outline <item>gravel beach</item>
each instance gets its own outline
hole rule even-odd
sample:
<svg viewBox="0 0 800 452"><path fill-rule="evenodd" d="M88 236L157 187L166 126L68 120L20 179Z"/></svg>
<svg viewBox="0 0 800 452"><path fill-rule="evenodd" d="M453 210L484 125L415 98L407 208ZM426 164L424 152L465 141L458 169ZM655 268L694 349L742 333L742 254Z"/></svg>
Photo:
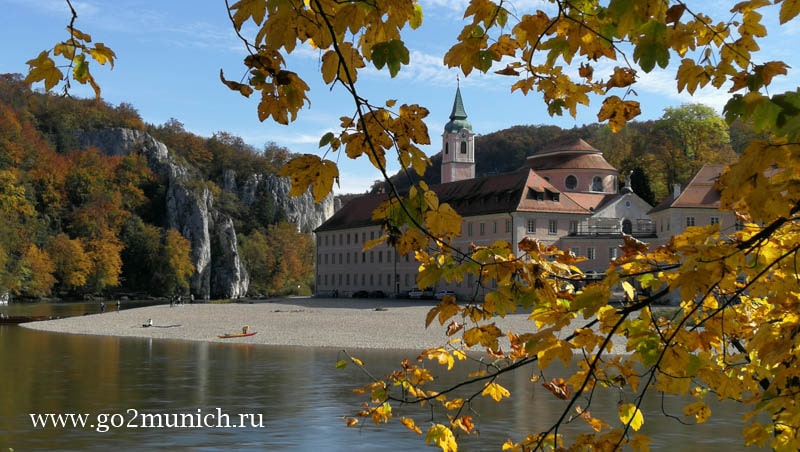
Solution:
<svg viewBox="0 0 800 452"><path fill-rule="evenodd" d="M289 346L328 347L355 349L383 349L418 350L444 345L447 341L444 328L435 319L429 328L425 328L425 319L428 312L434 305L434 301L362 299L289 298L273 301L244 302L223 304L186 304L173 307L160 305L60 319L22 324L25 328L62 333L236 343ZM515 314L494 320L500 328L517 332L531 331L532 325L527 314ZM241 332L244 325L257 334L247 337L220 339L218 335ZM153 327L142 327L151 318ZM568 335L574 330L568 329L563 332ZM615 345L615 352L624 350Z"/></svg>

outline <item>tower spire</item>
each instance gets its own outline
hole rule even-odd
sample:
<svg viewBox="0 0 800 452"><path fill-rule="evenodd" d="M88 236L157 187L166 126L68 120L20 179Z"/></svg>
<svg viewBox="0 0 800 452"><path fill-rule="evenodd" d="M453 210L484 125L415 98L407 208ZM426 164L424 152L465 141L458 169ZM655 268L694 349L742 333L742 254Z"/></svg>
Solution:
<svg viewBox="0 0 800 452"><path fill-rule="evenodd" d="M457 75L457 88L449 122L445 126L443 135L442 162L442 172L441 179L443 183L475 178L474 143L474 134L470 123L467 118L460 90L460 79Z"/></svg>

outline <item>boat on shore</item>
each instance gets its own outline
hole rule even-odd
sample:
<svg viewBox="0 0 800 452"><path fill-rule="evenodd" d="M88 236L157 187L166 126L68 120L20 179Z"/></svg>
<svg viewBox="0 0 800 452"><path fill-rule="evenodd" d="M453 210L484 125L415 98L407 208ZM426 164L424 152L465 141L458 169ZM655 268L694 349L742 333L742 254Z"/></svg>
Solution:
<svg viewBox="0 0 800 452"><path fill-rule="evenodd" d="M4 315L0 317L0 324L17 324L38 321L50 320L53 318L49 316L24 316L12 315L10 316Z"/></svg>
<svg viewBox="0 0 800 452"><path fill-rule="evenodd" d="M230 333L219 335L218 334L218 338L223 339L231 338L244 337L252 336L256 334L258 332L247 332L245 333Z"/></svg>

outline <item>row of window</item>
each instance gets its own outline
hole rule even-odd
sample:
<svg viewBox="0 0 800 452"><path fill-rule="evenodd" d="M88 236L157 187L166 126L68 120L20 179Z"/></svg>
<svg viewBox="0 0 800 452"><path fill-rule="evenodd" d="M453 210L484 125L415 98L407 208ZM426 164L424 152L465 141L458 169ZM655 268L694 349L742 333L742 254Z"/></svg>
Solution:
<svg viewBox="0 0 800 452"><path fill-rule="evenodd" d="M416 286L416 274L406 273L402 275L396 273L394 281L391 273L355 273L351 274L347 273L336 273L334 274L323 274L319 275L319 283L322 288L334 286L339 288L351 290L369 288L387 288L394 291L394 285L400 284L402 278L402 286L405 290ZM457 282L456 287L466 286L468 288L474 288L476 281L475 274L468 274L465 282ZM493 288L497 288L497 284L495 279L488 285Z"/></svg>
<svg viewBox="0 0 800 452"><path fill-rule="evenodd" d="M549 235L558 235L558 220L554 219L549 219L547 229ZM535 218L531 218L527 220L527 227L526 229L528 234L537 234L537 222ZM569 220L569 226L568 233L576 233L578 229L579 220Z"/></svg>
<svg viewBox="0 0 800 452"><path fill-rule="evenodd" d="M586 247L584 255L581 255L581 247L570 247L569 251L573 256L578 257L582 256L589 260L595 260L599 259L596 247ZM610 260L616 259L619 255L620 249L615 246L608 248L608 255L607 259Z"/></svg>
<svg viewBox="0 0 800 452"><path fill-rule="evenodd" d="M359 232L349 233L338 233L338 244L341 246L345 244L350 246L351 242L358 245L359 241ZM337 246L337 234L327 234L320 237L320 246ZM360 232L360 243L367 243L367 232ZM376 231L369 231L369 240L374 240Z"/></svg>
<svg viewBox="0 0 800 452"><path fill-rule="evenodd" d="M487 226L486 222L478 222L479 235L482 236L486 235L487 231ZM467 225L467 236L470 237L474 235L474 222L467 222L466 227ZM498 221L494 221L490 223L491 229L491 234L498 234ZM505 228L504 232L507 234L511 233L512 227L511 220L505 220Z"/></svg>
<svg viewBox="0 0 800 452"><path fill-rule="evenodd" d="M316 261L324 265L366 263L372 264L379 263L393 263L393 250L387 250L385 251L380 250L376 251L363 252L325 253L320 253ZM410 262L409 254L399 258L406 262ZM398 257L395 253L394 257Z"/></svg>
<svg viewBox="0 0 800 452"><path fill-rule="evenodd" d="M597 192L603 192L603 179L599 176L594 176L590 187L590 191ZM565 177L565 187L569 190L575 190L578 185L578 178L571 174Z"/></svg>

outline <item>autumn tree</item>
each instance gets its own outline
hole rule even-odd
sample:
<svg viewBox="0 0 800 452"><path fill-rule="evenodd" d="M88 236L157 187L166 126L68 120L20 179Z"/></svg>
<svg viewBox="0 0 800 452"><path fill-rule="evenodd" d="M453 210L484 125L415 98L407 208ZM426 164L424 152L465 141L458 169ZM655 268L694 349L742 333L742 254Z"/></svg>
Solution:
<svg viewBox="0 0 800 452"><path fill-rule="evenodd" d="M165 231L163 240L163 244L159 261L162 263L159 275L166 294L183 294L188 292L189 286L189 280L193 274L195 269L191 257L191 243L184 237L177 230L170 228Z"/></svg>
<svg viewBox="0 0 800 452"><path fill-rule="evenodd" d="M299 287L304 288L309 287L313 279L313 271L314 247L309 234L298 231L296 225L284 221L255 230L250 234L241 238L240 253L250 273L250 291L270 296L297 293Z"/></svg>
<svg viewBox="0 0 800 452"><path fill-rule="evenodd" d="M702 86L730 91L724 119L749 121L764 138L751 141L738 160L721 177L722 208L735 211L744 227L722 234L717 225L689 229L653 251L630 237L602 281L579 287L580 274L573 256L529 239L461 252L447 245L460 232L461 217L422 182L402 195L390 184L391 199L374 211L373 218L386 226L387 235L366 244L373 247L390 239L400 254L414 253L420 264L419 287L472 275L493 291L462 306L448 296L428 313L427 324L446 327L451 340L418 356L447 367L471 351L483 351L492 361L486 368L458 386L474 387L469 398L454 397L454 387L434 388L426 366L406 360L397 371L362 388L368 400L349 425L364 417L378 424L396 420L420 435L423 431L414 418L395 418L393 407L408 403L437 404L449 415L427 420L425 440L447 451L457 449L457 435L475 434L475 425L464 404L476 396L500 401L513 396L502 384L506 374L536 366L546 389L566 402L560 420L523 438L508 438L504 450L610 450L625 447L648 451L647 423L639 407L646 393L653 391L685 397L684 415L701 424L712 416L706 397L734 400L750 410L742 429L743 443L790 451L800 448L800 416L798 284L797 256L800 249L800 162L800 90L771 93L772 81L788 72L785 62L759 60L760 39L767 35L764 16L778 17L781 25L793 25L800 10L798 1L745 0L734 4L724 18L713 18L685 1L588 0L579 2L553 0L537 9L525 9L511 1L472 0L464 12L465 25L442 61L465 74L493 71L509 78L510 89L525 94L537 93L551 115L572 114L598 97L597 118L616 132L641 113L635 94L637 75L677 65L675 90L693 94ZM233 27L247 49L245 79L220 77L226 86L246 96L259 93L258 118L289 124L309 101L309 85L288 64L287 54L308 46L320 55L319 74L325 83L348 92L354 103L343 110L338 128L319 139L325 155L307 154L292 158L281 171L292 179L292 195L310 190L318 201L327 195L340 174L329 154L343 152L350 158L366 158L386 180L386 158L397 158L403 168L422 176L430 161L418 146L430 143L423 105L397 105L391 98L370 103L359 91L359 76L368 64L394 78L413 57L403 38L423 23L423 8L413 0L370 2L242 0L228 6ZM607 391L626 394L615 418L597 419L577 403L582 400L594 401ZM30 83L43 79L49 89L65 74L55 72L46 54L31 61ZM493 320L515 310L527 312L532 322L527 331L502 331ZM671 291L683 299L675 316L655 316L650 306ZM587 422L584 434L567 438L559 428L574 413ZM568 364L577 355L577 372L561 376L549 366L555 359ZM609 304L612 287L621 284L628 299L622 306ZM652 292L648 297L636 293L630 281ZM615 336L626 344L623 350L612 347ZM507 337L508 347L500 348L500 337Z"/></svg>
<svg viewBox="0 0 800 452"><path fill-rule="evenodd" d="M90 272L91 262L80 240L76 239L72 239L64 233L60 233L51 240L48 246L48 252L51 257L54 268L53 273L57 280L60 287L65 291L70 292L83 287L86 283Z"/></svg>

